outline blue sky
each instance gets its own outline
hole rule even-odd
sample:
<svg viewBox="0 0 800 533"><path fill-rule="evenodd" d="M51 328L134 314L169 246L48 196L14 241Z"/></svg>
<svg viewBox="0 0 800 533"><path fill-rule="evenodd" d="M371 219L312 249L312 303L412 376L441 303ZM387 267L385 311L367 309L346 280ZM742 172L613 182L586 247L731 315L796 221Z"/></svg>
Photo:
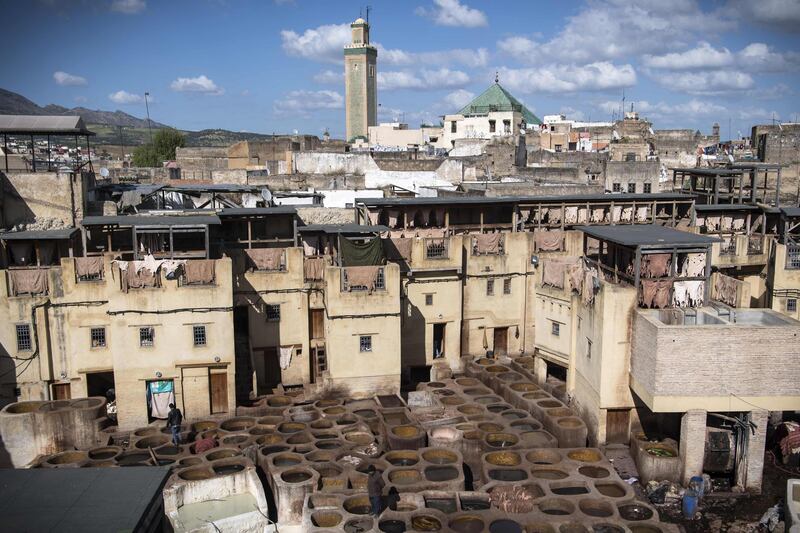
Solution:
<svg viewBox="0 0 800 533"><path fill-rule="evenodd" d="M700 3L693 0L597 1L371 0L372 40L378 47L380 121L403 119L413 126L455 111L485 89L498 71L501 83L540 116L562 112L575 119L609 120L625 91L626 101L660 128L696 128L707 133L715 120L722 126L722 135L746 133L753 123L796 120L800 112L800 0L721 0ZM45 0L3 1L5 54L0 66L0 87L18 92L38 103L122 111L144 117L143 92L150 91L152 119L184 129L222 128L266 133L299 131L319 135L327 127L334 136L344 136L342 45L349 39L349 25L365 3L334 0Z"/></svg>

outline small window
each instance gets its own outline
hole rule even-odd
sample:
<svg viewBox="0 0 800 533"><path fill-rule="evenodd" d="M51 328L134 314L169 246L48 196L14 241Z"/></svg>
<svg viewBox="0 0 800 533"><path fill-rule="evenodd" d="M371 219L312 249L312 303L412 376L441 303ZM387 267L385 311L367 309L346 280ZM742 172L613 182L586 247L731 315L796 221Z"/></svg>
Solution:
<svg viewBox="0 0 800 533"><path fill-rule="evenodd" d="M150 347L154 346L154 327L141 327L139 331L140 341L140 347Z"/></svg>
<svg viewBox="0 0 800 533"><path fill-rule="evenodd" d="M359 337L359 344L360 352L372 352L372 336L363 336L363 335Z"/></svg>
<svg viewBox="0 0 800 533"><path fill-rule="evenodd" d="M456 121L452 121L451 124L451 133L456 133L457 131L457 123Z"/></svg>
<svg viewBox="0 0 800 533"><path fill-rule="evenodd" d="M494 120L489 120L489 132L492 133L496 132L496 121Z"/></svg>
<svg viewBox="0 0 800 533"><path fill-rule="evenodd" d="M788 298L787 301L787 311L790 312L796 312L797 310L797 299L795 298Z"/></svg>
<svg viewBox="0 0 800 533"><path fill-rule="evenodd" d="M612 191L615 192L620 192L622 191L621 184L619 183L613 183L612 187Z"/></svg>
<svg viewBox="0 0 800 533"><path fill-rule="evenodd" d="M375 65L369 65L368 72L369 72L369 76L370 78L374 78L375 76Z"/></svg>
<svg viewBox="0 0 800 533"><path fill-rule="evenodd" d="M644 183L643 186L643 192L646 193L651 193L652 191L652 184L650 183Z"/></svg>
<svg viewBox="0 0 800 533"><path fill-rule="evenodd" d="M17 351L32 351L32 346L30 325L26 324L17 324L16 327Z"/></svg>
<svg viewBox="0 0 800 533"><path fill-rule="evenodd" d="M560 336L560 324L556 322L552 322L551 327L551 331L552 335L556 336Z"/></svg>
<svg viewBox="0 0 800 533"><path fill-rule="evenodd" d="M90 332L91 346L93 348L99 348L106 347L106 329L103 327L99 327L97 328L91 328Z"/></svg>
<svg viewBox="0 0 800 533"><path fill-rule="evenodd" d="M206 327L203 325L194 325L193 328L193 341L195 346L205 346L207 342L206 331Z"/></svg>
<svg viewBox="0 0 800 533"><path fill-rule="evenodd" d="M636 183L628 183L627 190L628 193L636 193Z"/></svg>
<svg viewBox="0 0 800 533"><path fill-rule="evenodd" d="M591 359L592 355L592 342L591 340L587 338L587 346L586 355L587 359Z"/></svg>
<svg viewBox="0 0 800 533"><path fill-rule="evenodd" d="M494 293L494 279L489 279L487 280L486 291L486 295L491 297Z"/></svg>
<svg viewBox="0 0 800 533"><path fill-rule="evenodd" d="M433 294L426 294L425 297L425 304L426 306L430 306L433 305Z"/></svg>
<svg viewBox="0 0 800 533"><path fill-rule="evenodd" d="M509 120L503 120L504 132L505 134L511 133L511 121Z"/></svg>
<svg viewBox="0 0 800 533"><path fill-rule="evenodd" d="M266 320L274 322L280 321L280 304L265 304L265 310Z"/></svg>
<svg viewBox="0 0 800 533"><path fill-rule="evenodd" d="M511 294L511 278L506 278L504 279L503 288L503 292L506 296L507 295Z"/></svg>
<svg viewBox="0 0 800 533"><path fill-rule="evenodd" d="M555 144L554 146L555 152L562 152L562 145L560 144Z"/></svg>

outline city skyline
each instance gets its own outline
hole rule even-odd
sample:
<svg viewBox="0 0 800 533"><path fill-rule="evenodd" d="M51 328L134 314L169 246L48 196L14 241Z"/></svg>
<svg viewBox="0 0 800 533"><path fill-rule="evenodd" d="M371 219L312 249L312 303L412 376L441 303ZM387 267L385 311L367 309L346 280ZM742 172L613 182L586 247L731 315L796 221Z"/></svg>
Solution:
<svg viewBox="0 0 800 533"><path fill-rule="evenodd" d="M795 103L800 64L799 41L800 3L774 0L751 5L743 2L683 2L662 6L655 2L582 2L534 7L495 2L444 0L422 0L410 3L375 2L371 9L372 40L377 46L379 121L405 120L413 127L456 111L493 82L496 71L502 84L538 115L562 113L579 120L608 120L620 109L622 96L658 128L695 128L708 133L713 122L720 122L722 137L747 135L751 124L794 120L800 109ZM312 1L159 3L140 0L117 0L94 4L85 2L9 4L10 42L28 41L30 46L17 46L2 69L0 85L42 105L53 104L122 111L145 117L144 92L149 92L153 120L185 129L222 128L263 133L296 131L320 135L326 128L336 137L344 137L344 91L342 46L350 39L349 22L366 13L359 2L324 3ZM75 24L82 24L90 38L78 38Z"/></svg>

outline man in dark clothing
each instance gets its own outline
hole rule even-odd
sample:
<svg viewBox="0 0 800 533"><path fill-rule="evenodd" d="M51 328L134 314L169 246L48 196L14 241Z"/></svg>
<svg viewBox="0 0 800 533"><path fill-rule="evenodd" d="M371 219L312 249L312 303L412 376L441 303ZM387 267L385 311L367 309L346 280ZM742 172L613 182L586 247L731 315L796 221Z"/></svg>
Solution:
<svg viewBox="0 0 800 533"><path fill-rule="evenodd" d="M176 446L180 445L180 435L182 420L182 412L176 407L174 403L169 403L170 410L167 419L167 426L171 429L172 435L172 441Z"/></svg>
<svg viewBox="0 0 800 533"><path fill-rule="evenodd" d="M385 485L382 476L382 472L377 469L371 464L368 470L369 475L367 484L369 499L371 504L372 512L375 516L379 516L382 510L382 492Z"/></svg>

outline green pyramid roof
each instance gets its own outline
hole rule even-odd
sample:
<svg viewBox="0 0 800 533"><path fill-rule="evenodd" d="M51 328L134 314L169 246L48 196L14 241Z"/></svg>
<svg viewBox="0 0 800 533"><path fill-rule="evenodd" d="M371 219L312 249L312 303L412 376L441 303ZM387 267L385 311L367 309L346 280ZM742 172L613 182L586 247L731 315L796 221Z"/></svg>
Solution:
<svg viewBox="0 0 800 533"><path fill-rule="evenodd" d="M521 112L527 125L538 125L542 123L540 119L521 103L498 83L494 83L485 91L474 99L470 103L460 110L458 114L465 115L483 115L497 111L501 112L514 111Z"/></svg>

